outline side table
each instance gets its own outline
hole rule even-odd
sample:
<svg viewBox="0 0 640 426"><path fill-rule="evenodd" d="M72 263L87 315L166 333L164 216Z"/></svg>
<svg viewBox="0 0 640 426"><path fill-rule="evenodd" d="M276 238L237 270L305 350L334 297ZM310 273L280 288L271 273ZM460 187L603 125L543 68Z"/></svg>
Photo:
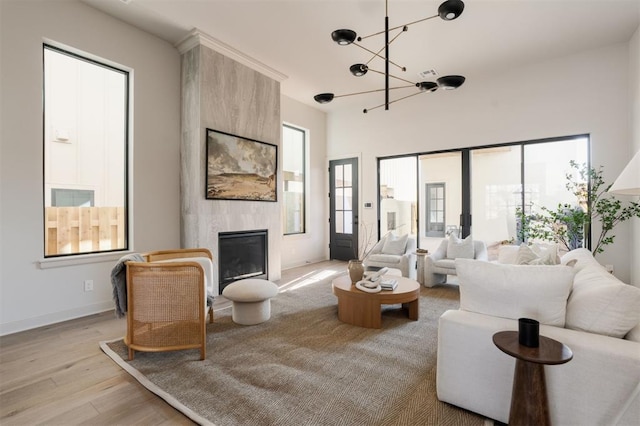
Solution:
<svg viewBox="0 0 640 426"><path fill-rule="evenodd" d="M570 361L573 356L571 349L562 343L544 336L539 336L539 346L534 348L518 344L518 331L501 331L493 335L493 342L500 350L516 359L513 384L509 420L509 425L550 425L550 419L544 369L544 365L554 365L563 364Z"/></svg>
<svg viewBox="0 0 640 426"><path fill-rule="evenodd" d="M426 252L415 252L416 257L417 261L417 270L416 272L417 276L417 280L420 285L424 285L424 272L425 260L426 256L430 253Z"/></svg>

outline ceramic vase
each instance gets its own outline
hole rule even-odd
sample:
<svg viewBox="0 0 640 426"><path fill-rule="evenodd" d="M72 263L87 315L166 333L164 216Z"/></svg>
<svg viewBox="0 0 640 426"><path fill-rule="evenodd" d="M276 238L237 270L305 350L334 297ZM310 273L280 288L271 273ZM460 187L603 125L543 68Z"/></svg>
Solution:
<svg viewBox="0 0 640 426"><path fill-rule="evenodd" d="M350 278L353 285L358 281L362 280L364 275L364 267L361 260L355 259L351 259L348 264L348 269Z"/></svg>

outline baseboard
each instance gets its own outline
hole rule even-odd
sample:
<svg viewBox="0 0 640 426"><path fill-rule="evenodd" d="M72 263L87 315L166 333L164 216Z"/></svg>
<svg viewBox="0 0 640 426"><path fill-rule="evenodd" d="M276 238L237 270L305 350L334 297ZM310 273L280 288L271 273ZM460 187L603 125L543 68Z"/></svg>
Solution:
<svg viewBox="0 0 640 426"><path fill-rule="evenodd" d="M113 301L106 301L74 309L57 312L17 321L0 324L0 336L3 336L29 330L62 322L91 315L100 313L114 309Z"/></svg>
<svg viewBox="0 0 640 426"><path fill-rule="evenodd" d="M326 258L317 258L319 259L315 259L304 261L298 262L291 264L286 265L282 265L282 270L287 270L299 267L310 265L316 263L323 262L329 260Z"/></svg>

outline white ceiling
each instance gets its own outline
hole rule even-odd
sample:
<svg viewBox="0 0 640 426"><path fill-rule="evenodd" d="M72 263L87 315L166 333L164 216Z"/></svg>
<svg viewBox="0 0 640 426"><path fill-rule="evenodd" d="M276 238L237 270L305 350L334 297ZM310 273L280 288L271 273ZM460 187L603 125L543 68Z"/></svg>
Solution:
<svg viewBox="0 0 640 426"><path fill-rule="evenodd" d="M384 88L384 77L371 72L360 78L352 76L347 68L354 63L367 62L372 55L354 46L340 46L331 41L330 34L334 29L349 28L364 36L384 29L385 0L81 0L92 6L175 44L195 28L288 76L281 84L283 94L326 111L351 104L358 108L384 102L381 93L372 101L352 101L360 97L336 99L332 103L321 106L313 101L313 95L323 92L342 94ZM405 73L391 69L392 73L414 82L419 81L418 72L434 68L439 75L462 74L468 79L562 56L629 40L640 24L640 0L466 0L464 13L455 21L446 21L436 18L413 25L390 46L390 60L407 68ZM440 0L388 0L388 14L391 27L436 15ZM384 36L364 40L361 44L376 52L383 46ZM383 71L384 63L378 59L370 63L370 68ZM412 88L399 91L398 96L414 93Z"/></svg>

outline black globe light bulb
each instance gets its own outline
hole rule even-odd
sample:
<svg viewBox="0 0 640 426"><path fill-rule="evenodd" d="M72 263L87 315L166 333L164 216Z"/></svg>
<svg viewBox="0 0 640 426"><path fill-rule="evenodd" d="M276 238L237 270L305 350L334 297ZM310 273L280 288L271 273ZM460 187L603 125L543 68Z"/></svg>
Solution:
<svg viewBox="0 0 640 426"><path fill-rule="evenodd" d="M331 36L333 40L340 45L348 45L354 42L356 38L356 32L352 30L348 29L339 29L332 32Z"/></svg>
<svg viewBox="0 0 640 426"><path fill-rule="evenodd" d="M325 104L331 102L334 98L334 94L332 93L320 93L322 94L315 95L314 98L315 101L321 104Z"/></svg>
<svg viewBox="0 0 640 426"><path fill-rule="evenodd" d="M424 81L422 82L416 83L416 85L420 90L421 91L426 91L433 92L437 90L438 86L436 83L428 81Z"/></svg>
<svg viewBox="0 0 640 426"><path fill-rule="evenodd" d="M448 76L444 76L437 79L438 85L445 90L451 90L456 89L462 85L466 80L464 76L456 75L450 75Z"/></svg>
<svg viewBox="0 0 640 426"><path fill-rule="evenodd" d="M350 67L350 71L353 75L358 77L366 74L368 70L368 66L365 64L355 64L351 66Z"/></svg>
<svg viewBox="0 0 640 426"><path fill-rule="evenodd" d="M458 18L462 13L464 9L464 4L462 0L447 0L440 5L438 9L438 13L441 19L449 21Z"/></svg>

